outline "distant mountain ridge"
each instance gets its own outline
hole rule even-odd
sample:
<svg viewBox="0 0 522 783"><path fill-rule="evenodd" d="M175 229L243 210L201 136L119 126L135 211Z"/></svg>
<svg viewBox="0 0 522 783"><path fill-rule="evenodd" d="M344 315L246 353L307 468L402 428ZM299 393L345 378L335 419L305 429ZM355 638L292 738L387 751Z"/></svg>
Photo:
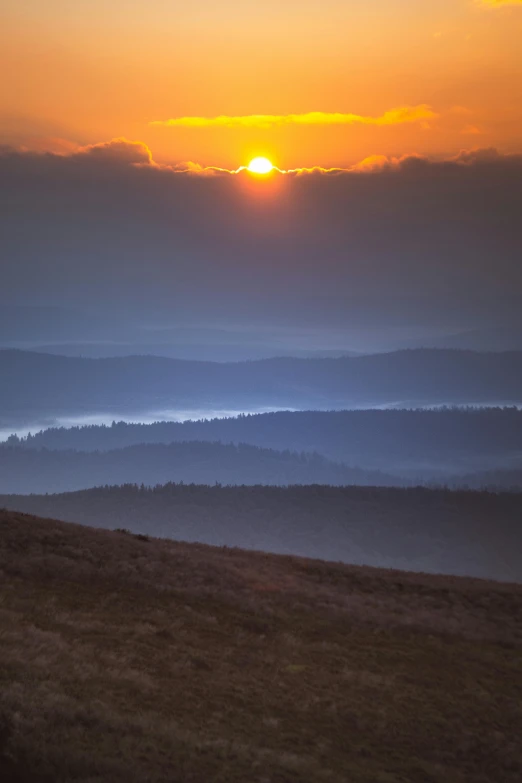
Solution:
<svg viewBox="0 0 522 783"><path fill-rule="evenodd" d="M288 451L277 451L244 444L236 445L194 441L169 444L142 444L112 451L96 452L37 450L6 446L0 449L0 493L17 493L62 492L112 484L142 483L150 486L171 482L207 484L270 485L309 484L347 485L351 484L392 486L405 484L400 478L380 472L347 467L315 454L300 454Z"/></svg>
<svg viewBox="0 0 522 783"><path fill-rule="evenodd" d="M256 360L279 357L316 358L339 358L358 355L360 352L345 350L309 350L274 346L267 344L232 343L223 345L192 343L155 343L137 341L133 343L113 342L69 343L23 346L24 350L35 352L72 357L95 358L110 358L134 356L150 356L190 361L205 361L223 363Z"/></svg>
<svg viewBox="0 0 522 783"><path fill-rule="evenodd" d="M241 408L246 405L259 404L265 407L315 408L322 409L389 405L399 407L420 404L484 404L522 402L522 352L478 353L470 351L418 350L333 359L308 359L284 358L235 363L198 362L151 357L125 357L106 359L84 359L18 351L0 351L0 405L4 415L121 409L152 410L189 404Z"/></svg>
<svg viewBox="0 0 522 783"><path fill-rule="evenodd" d="M486 329L476 329L457 332L428 339L410 341L409 347L416 347L449 349L504 352L509 351L518 351L522 349L522 324Z"/></svg>

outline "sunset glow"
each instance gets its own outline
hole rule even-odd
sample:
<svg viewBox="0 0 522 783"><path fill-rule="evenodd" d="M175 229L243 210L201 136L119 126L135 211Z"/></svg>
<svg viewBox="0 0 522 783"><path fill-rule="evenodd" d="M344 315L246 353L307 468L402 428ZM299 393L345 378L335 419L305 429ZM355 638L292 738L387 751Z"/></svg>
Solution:
<svg viewBox="0 0 522 783"><path fill-rule="evenodd" d="M265 175L271 172L274 168L271 162L267 158L263 157L257 157L251 160L247 168L250 173Z"/></svg>
<svg viewBox="0 0 522 783"><path fill-rule="evenodd" d="M159 0L105 3L100 0L4 2L0 38L0 69L9 76L0 91L0 143L35 151L63 153L122 137L146 144L158 164L177 165L190 161L204 168L236 170L240 160L246 168L255 150L268 150L286 169L350 167L374 155L392 158L415 154L436 158L456 156L462 149L495 148L504 154L519 151L522 134L522 0L446 0L436 3L330 0L319 3L306 0L297 17L293 5L267 0L262 4L204 0L184 6Z"/></svg>
<svg viewBox="0 0 522 783"><path fill-rule="evenodd" d="M514 699L522 671L516 613L522 605L520 506L522 480L522 0L0 0L0 392L0 574L7 587L0 608L0 635L7 672L0 695L0 782L230 781L508 783L522 781L522 713Z"/></svg>

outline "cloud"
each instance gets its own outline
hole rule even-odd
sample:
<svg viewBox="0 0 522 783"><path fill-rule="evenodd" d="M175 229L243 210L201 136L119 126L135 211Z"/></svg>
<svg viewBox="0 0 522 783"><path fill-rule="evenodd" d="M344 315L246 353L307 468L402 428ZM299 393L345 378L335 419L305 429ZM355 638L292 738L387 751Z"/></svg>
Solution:
<svg viewBox="0 0 522 783"><path fill-rule="evenodd" d="M215 171L191 162L174 167L157 165L145 144L119 139L63 154L0 150L0 202L9 207L0 211L0 256L2 260L2 297L7 301L51 301L115 313L147 310L154 323L164 317L198 323L221 319L236 322L348 325L366 319L365 323L419 323L500 319L519 308L522 291L522 228L518 209L522 199L522 156L505 156L494 150L464 150L451 159L435 160L413 155L397 158L374 155L348 169L325 169L320 166L279 173L263 182L244 172Z"/></svg>
<svg viewBox="0 0 522 783"><path fill-rule="evenodd" d="M216 166L205 166L193 161L186 161L174 164L160 164L153 160L152 151L145 143L120 137L107 141L81 147L71 146L68 151L64 149L58 152L31 150L0 145L0 161L17 158L21 161L45 161L49 164L54 161L57 167L62 160L63 165L79 163L96 166L100 165L109 171L115 165L124 169L135 168L179 177L222 176L232 178L239 174L251 179L248 169L245 165L232 170ZM375 173L386 170L397 170L417 163L423 163L435 169L445 164L466 165L507 160L519 162L522 158L516 155L506 156L500 154L496 148L486 148L464 149L452 157L442 160L434 160L422 155L411 153L398 157L379 154L371 155L357 163L346 167L325 167L318 165L285 170L274 166L272 171L275 176L280 175L291 180L295 176L318 175L352 175L360 173Z"/></svg>
<svg viewBox="0 0 522 783"><path fill-rule="evenodd" d="M450 159L450 162L458 164L471 165L494 163L501 163L505 160L512 160L520 163L522 157L518 155L510 156L502 156L495 147L488 148L478 148L471 150L461 150L457 155Z"/></svg>
<svg viewBox="0 0 522 783"><path fill-rule="evenodd" d="M468 124L461 129L460 133L463 135L482 135L482 131L474 125Z"/></svg>
<svg viewBox="0 0 522 783"><path fill-rule="evenodd" d="M142 142L136 141L131 141L123 137L119 137L109 141L86 146L81 148L73 153L77 158L88 157L95 160L128 164L149 165L153 164L152 153L148 146Z"/></svg>
<svg viewBox="0 0 522 783"><path fill-rule="evenodd" d="M52 136L42 136L31 138L29 143L26 142L18 146L22 151L49 152L59 154L70 154L79 150L82 146L68 139Z"/></svg>
<svg viewBox="0 0 522 783"><path fill-rule="evenodd" d="M150 122L150 125L172 127L205 128L213 127L224 128L261 128L266 129L289 125L351 125L360 124L365 125L384 126L427 121L438 116L427 103L414 106L405 106L392 109L377 117L365 116L348 113L336 113L314 112L299 114L277 115L257 115L204 117L190 116Z"/></svg>
<svg viewBox="0 0 522 783"><path fill-rule="evenodd" d="M219 169L212 167L206 167L198 163L191 161L186 161L164 168L168 168L177 173L199 175L215 175Z"/></svg>
<svg viewBox="0 0 522 783"><path fill-rule="evenodd" d="M415 164L416 162L430 164L430 160L424 156L412 153L397 157L394 156L390 157L383 155L373 155L368 157L346 170L352 173L363 173L368 174L386 171L395 170Z"/></svg>

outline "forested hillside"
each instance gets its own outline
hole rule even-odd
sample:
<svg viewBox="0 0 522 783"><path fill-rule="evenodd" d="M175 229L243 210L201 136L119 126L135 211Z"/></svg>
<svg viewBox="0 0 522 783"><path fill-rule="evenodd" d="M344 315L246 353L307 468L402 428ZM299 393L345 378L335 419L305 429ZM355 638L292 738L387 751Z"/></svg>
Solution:
<svg viewBox="0 0 522 783"><path fill-rule="evenodd" d="M522 466L522 411L512 408L499 408L415 410L374 410L279 412L205 421L163 422L148 425L115 423L111 426L90 426L44 430L25 439L11 438L10 444L29 448L74 449L85 451L117 449L142 443L169 443L177 441L215 441L253 444L265 448L319 453L332 460L350 465L396 473L409 474L410 478L435 478L443 480L452 473L462 474L493 469L507 470Z"/></svg>
<svg viewBox="0 0 522 783"><path fill-rule="evenodd" d="M353 484L374 485L394 485L402 483L400 478L375 471L365 471L335 463L315 454L276 451L243 444L235 445L193 441L185 443L139 445L107 452L91 452L40 450L11 447L0 448L0 493L60 492L109 484L141 483L153 485L174 481L178 482L208 484L257 484L280 485L313 483L339 485Z"/></svg>
<svg viewBox="0 0 522 783"><path fill-rule="evenodd" d="M522 544L521 527L522 495L478 492L454 492L442 490L307 486L285 488L271 487L236 487L182 486L170 484L152 489L134 486L108 487L60 495L0 496L0 507L106 528L127 528L133 532L183 540L310 556L328 560L437 573L468 575L504 580L522 581Z"/></svg>

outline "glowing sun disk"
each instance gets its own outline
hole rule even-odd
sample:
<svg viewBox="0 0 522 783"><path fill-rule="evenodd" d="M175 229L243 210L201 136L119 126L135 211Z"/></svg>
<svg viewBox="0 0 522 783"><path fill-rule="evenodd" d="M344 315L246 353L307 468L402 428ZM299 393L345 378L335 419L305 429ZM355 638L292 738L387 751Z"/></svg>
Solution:
<svg viewBox="0 0 522 783"><path fill-rule="evenodd" d="M268 159L264 157L257 157L251 160L247 168L249 172L262 175L270 173L274 167Z"/></svg>

